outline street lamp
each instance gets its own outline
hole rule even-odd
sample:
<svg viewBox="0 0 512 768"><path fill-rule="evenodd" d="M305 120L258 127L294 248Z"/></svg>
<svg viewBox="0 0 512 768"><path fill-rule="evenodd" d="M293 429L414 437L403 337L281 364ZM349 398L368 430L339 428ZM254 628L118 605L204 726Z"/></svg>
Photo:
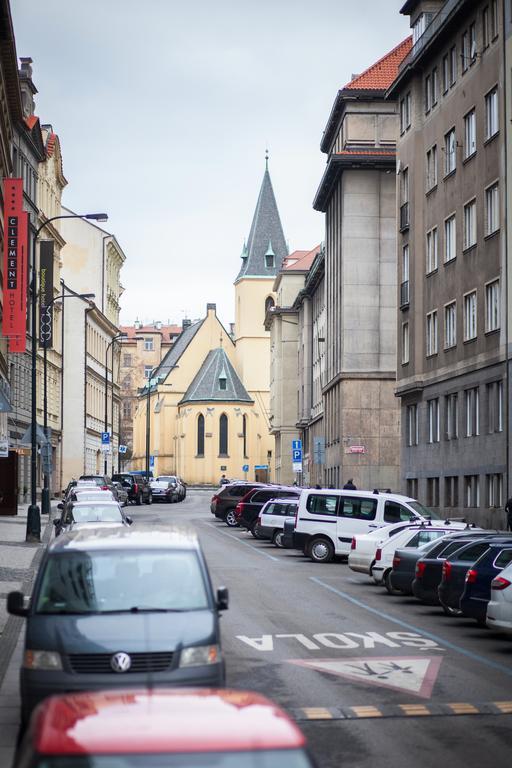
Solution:
<svg viewBox="0 0 512 768"><path fill-rule="evenodd" d="M125 332L120 332L112 338L110 342L107 345L105 352L105 397L104 420L104 429L105 433L108 432L108 352L111 346L112 348L112 401L114 396L113 383L113 344L118 340L122 338L126 338L128 334ZM108 462L107 453L105 450L104 467L104 475L107 475L108 467ZM110 444L112 452L113 450L112 440ZM112 434L114 426L112 417ZM112 459L112 467L113 465L113 457ZM113 412L113 406L112 408L112 414Z"/></svg>
<svg viewBox="0 0 512 768"><path fill-rule="evenodd" d="M41 328L40 327L39 340L40 345L43 344L43 429L48 444L48 415L47 392L47 358L48 340L43 337ZM50 510L50 501L49 474L45 471L45 467L43 463L43 487L41 501L41 510L42 514L49 514ZM55 297L46 305L44 313L50 321L49 310L55 302L69 298L94 299L95 293L88 293L78 294L74 293L59 295ZM48 451L52 450L47 446L44 450Z"/></svg>
<svg viewBox="0 0 512 768"><path fill-rule="evenodd" d="M104 222L109 219L106 213L92 213L90 214L64 214L51 217L43 222L36 231L33 237L31 267L31 337L32 341L31 356L32 371L31 376L31 503L28 509L26 529L26 541L41 541L41 527L40 512L37 502L37 378L36 374L37 354L37 296L36 253L37 239L40 233L50 222L61 219L76 218L93 220Z"/></svg>

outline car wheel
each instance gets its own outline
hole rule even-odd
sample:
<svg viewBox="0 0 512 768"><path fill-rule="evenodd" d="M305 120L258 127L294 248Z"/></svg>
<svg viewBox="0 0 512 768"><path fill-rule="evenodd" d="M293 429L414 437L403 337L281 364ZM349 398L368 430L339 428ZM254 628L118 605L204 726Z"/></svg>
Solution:
<svg viewBox="0 0 512 768"><path fill-rule="evenodd" d="M137 496L136 501L136 505L139 506L142 504L142 495L140 492Z"/></svg>
<svg viewBox="0 0 512 768"><path fill-rule="evenodd" d="M250 531L254 538L258 540L264 540L266 536L263 536L261 526L257 523L256 523L251 527Z"/></svg>
<svg viewBox="0 0 512 768"><path fill-rule="evenodd" d="M312 561L319 563L328 563L334 558L334 547L331 541L325 538L316 538L309 544L308 551L308 555Z"/></svg>
<svg viewBox="0 0 512 768"><path fill-rule="evenodd" d="M238 522L237 522L234 509L232 509L227 512L226 516L225 521L229 528L230 527L236 527L238 526Z"/></svg>
<svg viewBox="0 0 512 768"><path fill-rule="evenodd" d="M448 606L442 605L443 612L444 612L446 616L454 617L462 615L462 611L459 609L452 608Z"/></svg>
<svg viewBox="0 0 512 768"><path fill-rule="evenodd" d="M147 502L146 500L147 505L151 505L153 501L152 492L148 493Z"/></svg>
<svg viewBox="0 0 512 768"><path fill-rule="evenodd" d="M272 538L272 542L276 547L281 548L283 547L283 539L284 531L278 529L274 531Z"/></svg>
<svg viewBox="0 0 512 768"><path fill-rule="evenodd" d="M391 572L389 569L384 575L384 584L387 592L391 595L396 595L401 594L401 590L397 589L392 585L391 578Z"/></svg>

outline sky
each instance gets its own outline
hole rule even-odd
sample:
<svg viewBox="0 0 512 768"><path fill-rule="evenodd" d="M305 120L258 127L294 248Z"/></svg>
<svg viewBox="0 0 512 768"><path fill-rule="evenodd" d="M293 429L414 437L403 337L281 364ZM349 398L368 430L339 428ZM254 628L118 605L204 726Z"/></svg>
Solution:
<svg viewBox="0 0 512 768"><path fill-rule="evenodd" d="M326 161L318 146L338 89L398 44L408 33L408 18L399 15L401 0L188 0L43 0L11 0L18 56L32 56L37 114L43 123L51 123L61 142L67 185L62 202L76 212L107 211L110 221L102 226L116 236L127 258L122 270L121 323L130 325L134 320L172 322L205 316L207 302L216 302L219 317L226 325L234 319L234 280L238 272L243 242L248 235L265 166L265 148L270 152L269 168L289 249L311 249L323 239L324 217L311 207Z"/></svg>

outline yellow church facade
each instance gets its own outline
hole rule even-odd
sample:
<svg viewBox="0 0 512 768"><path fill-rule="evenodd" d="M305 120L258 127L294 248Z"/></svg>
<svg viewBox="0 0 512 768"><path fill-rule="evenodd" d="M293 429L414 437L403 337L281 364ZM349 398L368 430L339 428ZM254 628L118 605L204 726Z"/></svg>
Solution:
<svg viewBox="0 0 512 768"><path fill-rule="evenodd" d="M144 469L149 431L149 453L153 475L178 474L189 484L217 484L222 475L231 478L267 481L274 479L274 437L270 433L269 411L270 379L270 335L264 325L266 311L276 302L272 291L275 276L288 252L267 167L264 176L248 240L243 249L241 267L235 282L235 331L232 339L218 319L215 304L208 304L205 318L186 326L153 374L152 378L141 393L134 419L134 437L132 469Z"/></svg>

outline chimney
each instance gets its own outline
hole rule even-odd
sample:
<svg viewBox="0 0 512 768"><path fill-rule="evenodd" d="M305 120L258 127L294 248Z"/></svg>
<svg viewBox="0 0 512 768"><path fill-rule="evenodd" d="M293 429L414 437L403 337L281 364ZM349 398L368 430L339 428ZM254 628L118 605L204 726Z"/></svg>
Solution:
<svg viewBox="0 0 512 768"><path fill-rule="evenodd" d="M139 319L136 319L134 323L134 326L135 330L139 330L142 326L141 320L140 322Z"/></svg>
<svg viewBox="0 0 512 768"><path fill-rule="evenodd" d="M187 318L183 318L182 323L182 330L184 330L187 328L191 326L192 322L191 320Z"/></svg>
<svg viewBox="0 0 512 768"><path fill-rule="evenodd" d="M216 304L214 303L207 303L207 313L208 315L211 310L215 315L216 313Z"/></svg>
<svg viewBox="0 0 512 768"><path fill-rule="evenodd" d="M160 330L162 327L162 321L158 320L159 321L155 321L154 324L155 329Z"/></svg>
<svg viewBox="0 0 512 768"><path fill-rule="evenodd" d="M22 101L23 115L26 118L34 114L35 108L34 95L38 92L32 80L32 59L29 57L20 57L21 66L18 72L19 76Z"/></svg>

